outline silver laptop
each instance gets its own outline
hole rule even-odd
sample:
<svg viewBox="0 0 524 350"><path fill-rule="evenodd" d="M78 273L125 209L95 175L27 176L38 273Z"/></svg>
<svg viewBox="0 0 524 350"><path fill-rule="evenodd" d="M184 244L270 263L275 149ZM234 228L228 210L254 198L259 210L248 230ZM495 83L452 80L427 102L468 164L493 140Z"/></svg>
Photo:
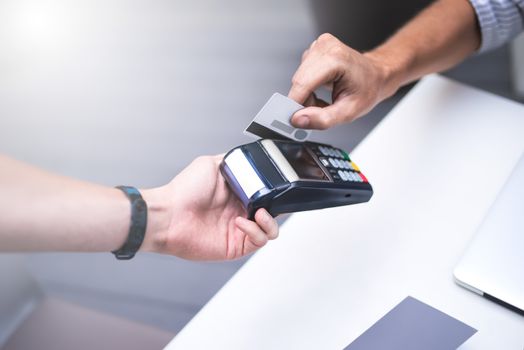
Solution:
<svg viewBox="0 0 524 350"><path fill-rule="evenodd" d="M496 199L478 230L472 242L454 271L454 275L458 284L468 289L524 315L524 155L523 155Z"/></svg>

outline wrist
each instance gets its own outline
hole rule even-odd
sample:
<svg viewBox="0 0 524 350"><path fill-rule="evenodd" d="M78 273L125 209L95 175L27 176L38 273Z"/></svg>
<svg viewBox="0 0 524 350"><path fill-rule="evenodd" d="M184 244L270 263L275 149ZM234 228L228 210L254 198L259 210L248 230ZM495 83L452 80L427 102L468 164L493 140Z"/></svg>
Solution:
<svg viewBox="0 0 524 350"><path fill-rule="evenodd" d="M141 194L147 205L148 209L148 220L144 240L139 250L141 251L154 252L163 252L167 243L171 220L171 213L169 209L171 207L167 198L164 193L164 189L161 187L152 189L140 190Z"/></svg>
<svg viewBox="0 0 524 350"><path fill-rule="evenodd" d="M372 64L378 69L382 82L381 100L382 100L391 96L396 93L399 88L409 82L409 80L406 73L410 64L410 61L407 55L391 50L386 47L379 47L371 51L364 53L364 56L371 60Z"/></svg>

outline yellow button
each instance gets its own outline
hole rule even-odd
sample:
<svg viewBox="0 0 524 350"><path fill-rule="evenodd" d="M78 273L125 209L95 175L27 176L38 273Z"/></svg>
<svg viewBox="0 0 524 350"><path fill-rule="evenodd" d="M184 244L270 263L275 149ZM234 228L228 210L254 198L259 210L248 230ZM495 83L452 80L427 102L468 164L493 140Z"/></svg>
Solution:
<svg viewBox="0 0 524 350"><path fill-rule="evenodd" d="M360 170L357 165L353 162L351 162L352 165L354 169L355 170L360 172Z"/></svg>

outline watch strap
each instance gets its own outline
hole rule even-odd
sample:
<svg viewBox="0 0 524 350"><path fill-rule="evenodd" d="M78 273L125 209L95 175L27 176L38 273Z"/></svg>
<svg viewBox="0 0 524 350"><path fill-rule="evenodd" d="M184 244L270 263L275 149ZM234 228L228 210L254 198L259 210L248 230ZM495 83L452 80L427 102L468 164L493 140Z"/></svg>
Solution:
<svg viewBox="0 0 524 350"><path fill-rule="evenodd" d="M130 201L131 203L131 214L130 227L127 239L121 248L112 252L118 260L128 260L134 257L143 242L145 236L147 224L147 205L140 193L136 188L129 186L116 186L116 188L124 192Z"/></svg>

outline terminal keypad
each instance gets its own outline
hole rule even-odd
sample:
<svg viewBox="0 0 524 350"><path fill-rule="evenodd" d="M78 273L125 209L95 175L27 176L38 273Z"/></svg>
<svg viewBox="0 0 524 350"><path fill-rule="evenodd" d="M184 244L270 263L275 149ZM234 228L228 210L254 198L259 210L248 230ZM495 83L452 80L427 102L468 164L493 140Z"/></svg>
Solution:
<svg viewBox="0 0 524 350"><path fill-rule="evenodd" d="M328 146L319 146L313 148L313 150L322 164L328 171L335 182L368 182L365 176L360 171L356 164L351 161L347 153L342 150Z"/></svg>

